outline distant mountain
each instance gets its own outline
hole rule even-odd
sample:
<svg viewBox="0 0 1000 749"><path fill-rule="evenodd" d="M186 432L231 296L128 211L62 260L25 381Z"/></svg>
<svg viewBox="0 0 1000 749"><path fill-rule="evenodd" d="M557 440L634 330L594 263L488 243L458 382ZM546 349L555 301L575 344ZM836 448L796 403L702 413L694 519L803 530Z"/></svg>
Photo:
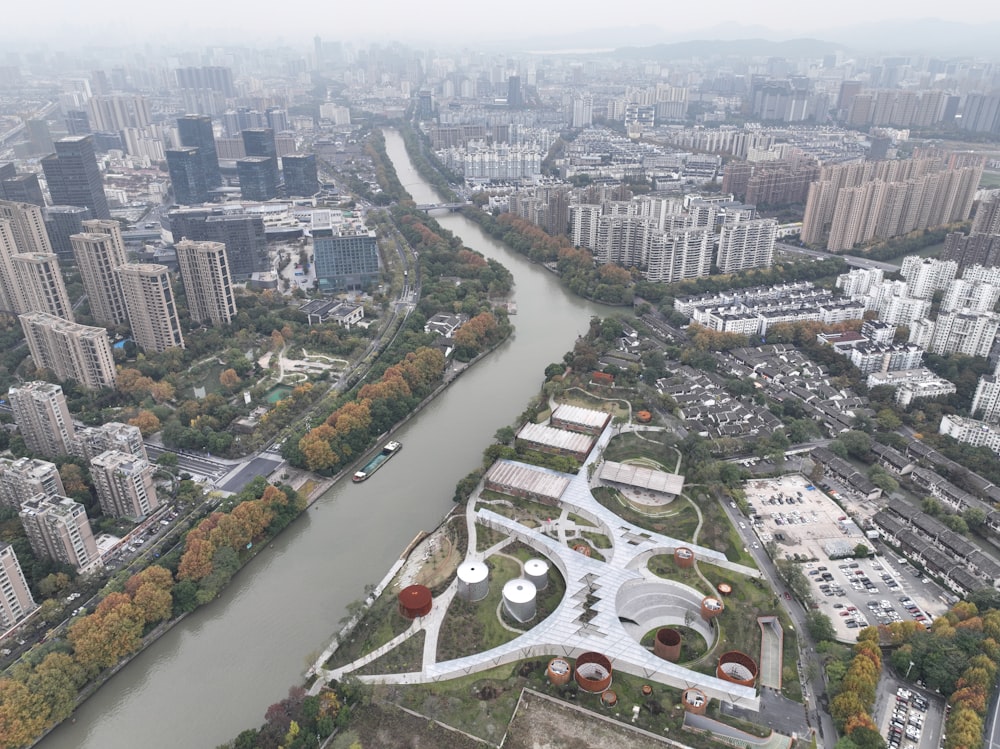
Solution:
<svg viewBox="0 0 1000 749"><path fill-rule="evenodd" d="M784 57L788 58L819 57L844 49L842 44L816 39L803 38L778 41L757 38L755 39L703 39L661 44L644 47L627 47L618 49L613 53L615 57L629 59L671 60L693 58L728 57Z"/></svg>
<svg viewBox="0 0 1000 749"><path fill-rule="evenodd" d="M933 54L945 56L983 56L996 59L998 55L997 41L1000 37L1000 22L968 23L927 18L921 19L903 19L872 24L860 24L838 28L825 28L820 32L826 38L838 41L854 50L874 54Z"/></svg>

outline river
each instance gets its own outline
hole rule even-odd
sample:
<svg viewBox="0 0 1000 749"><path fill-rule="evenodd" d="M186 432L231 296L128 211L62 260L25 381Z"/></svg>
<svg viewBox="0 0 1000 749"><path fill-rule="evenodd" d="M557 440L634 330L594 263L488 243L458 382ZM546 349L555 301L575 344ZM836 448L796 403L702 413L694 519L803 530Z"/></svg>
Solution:
<svg viewBox="0 0 1000 749"><path fill-rule="evenodd" d="M435 527L452 507L454 485L478 464L495 431L515 419L539 388L546 365L559 359L587 329L590 316L607 314L611 309L586 302L563 290L556 277L485 235L477 225L457 214L444 214L437 221L463 239L466 245L502 262L514 274L517 309L515 335L465 374L395 435L405 446L399 455L367 483L340 482L237 575L220 599L192 614L123 669L39 745L46 749L162 749L216 747L246 728L261 725L266 707L284 697L289 686L301 683L304 672L338 629L349 603L364 597L364 585L377 583L414 536ZM442 200L412 167L400 135L386 130L387 149L401 180L418 204Z"/></svg>

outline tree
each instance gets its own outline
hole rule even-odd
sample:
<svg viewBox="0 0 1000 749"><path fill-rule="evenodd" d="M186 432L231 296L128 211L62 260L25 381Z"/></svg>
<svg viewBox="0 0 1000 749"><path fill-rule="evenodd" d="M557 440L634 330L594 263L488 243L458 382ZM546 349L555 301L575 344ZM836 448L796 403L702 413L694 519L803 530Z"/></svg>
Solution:
<svg viewBox="0 0 1000 749"><path fill-rule="evenodd" d="M157 432L160 428L160 420L152 411L146 410L141 410L132 418L128 422L130 425L138 427L144 437Z"/></svg>
<svg viewBox="0 0 1000 749"><path fill-rule="evenodd" d="M239 386L241 382L240 378L234 368L229 368L222 371L219 376L219 381L222 386L228 390L233 390Z"/></svg>
<svg viewBox="0 0 1000 749"><path fill-rule="evenodd" d="M826 641L833 642L836 638L836 634L832 623L829 617L819 611L811 610L807 615L806 622L809 633L815 641L819 642Z"/></svg>
<svg viewBox="0 0 1000 749"><path fill-rule="evenodd" d="M23 682L5 678L0 680L0 737L6 747L17 747L31 743L42 732L49 716L49 710L42 695L32 692Z"/></svg>
<svg viewBox="0 0 1000 749"><path fill-rule="evenodd" d="M854 556L862 559L868 557L870 553L870 550L868 546L862 542L857 544L854 548Z"/></svg>

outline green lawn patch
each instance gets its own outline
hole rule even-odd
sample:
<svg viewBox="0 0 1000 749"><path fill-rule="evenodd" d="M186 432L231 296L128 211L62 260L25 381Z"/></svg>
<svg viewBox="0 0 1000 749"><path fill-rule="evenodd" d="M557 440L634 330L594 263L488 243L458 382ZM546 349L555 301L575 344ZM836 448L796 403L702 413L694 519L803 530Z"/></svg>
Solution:
<svg viewBox="0 0 1000 749"><path fill-rule="evenodd" d="M682 664L690 662L702 657L707 652L708 647L702 635L695 630L682 625L669 625L672 629L677 630L681 636L681 651L678 663ZM651 650L654 645L654 641L657 631L662 627L657 627L646 633L641 640L641 644Z"/></svg>
<svg viewBox="0 0 1000 749"><path fill-rule="evenodd" d="M412 635L399 645L363 667L352 673L356 675L365 675L391 673L405 673L418 671L422 668L424 643L426 638L426 633L422 630Z"/></svg>
<svg viewBox="0 0 1000 749"><path fill-rule="evenodd" d="M591 491L598 502L624 520L639 527L671 537L690 542L698 521L697 513L690 503L680 498L663 508L662 514L651 517L638 512L629 504L623 504L624 499L619 492L609 487L597 487Z"/></svg>

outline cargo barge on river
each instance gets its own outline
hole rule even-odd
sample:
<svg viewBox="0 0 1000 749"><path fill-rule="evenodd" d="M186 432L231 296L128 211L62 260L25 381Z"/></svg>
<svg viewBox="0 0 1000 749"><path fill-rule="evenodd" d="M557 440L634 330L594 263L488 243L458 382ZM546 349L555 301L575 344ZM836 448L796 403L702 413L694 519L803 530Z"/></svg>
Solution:
<svg viewBox="0 0 1000 749"><path fill-rule="evenodd" d="M383 447L381 451L377 454L357 472L353 476L352 480L356 483L364 481L380 468L401 449L402 445L397 441L390 441Z"/></svg>

